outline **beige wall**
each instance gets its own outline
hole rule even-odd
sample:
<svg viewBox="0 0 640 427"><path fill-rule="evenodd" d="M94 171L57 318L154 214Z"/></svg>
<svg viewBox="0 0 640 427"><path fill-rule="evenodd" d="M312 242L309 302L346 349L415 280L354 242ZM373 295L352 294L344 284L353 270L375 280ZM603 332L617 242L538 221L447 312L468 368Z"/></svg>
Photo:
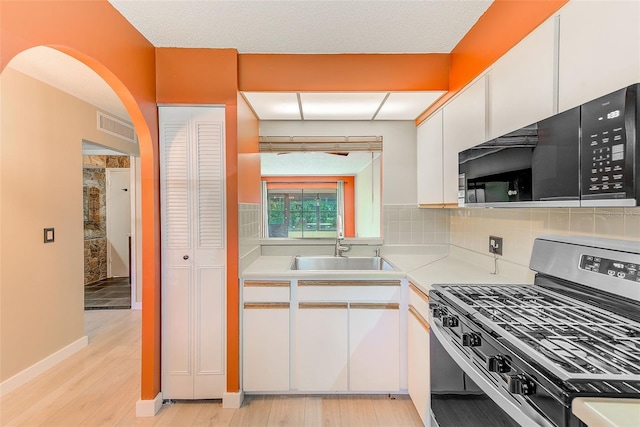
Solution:
<svg viewBox="0 0 640 427"><path fill-rule="evenodd" d="M502 259L522 265L528 266L534 239L544 234L581 235L640 241L640 208L530 208L524 209L506 208L494 209L468 208L468 209L451 209L450 218L451 244L488 255L489 235L503 237L504 249Z"/></svg>
<svg viewBox="0 0 640 427"><path fill-rule="evenodd" d="M96 129L96 108L6 67L0 78L0 100L2 111L0 127L0 264L0 381L3 381L84 336L83 317L83 228L82 193L82 139L109 146L123 147L122 141ZM43 244L44 227L55 227L55 243Z"/></svg>

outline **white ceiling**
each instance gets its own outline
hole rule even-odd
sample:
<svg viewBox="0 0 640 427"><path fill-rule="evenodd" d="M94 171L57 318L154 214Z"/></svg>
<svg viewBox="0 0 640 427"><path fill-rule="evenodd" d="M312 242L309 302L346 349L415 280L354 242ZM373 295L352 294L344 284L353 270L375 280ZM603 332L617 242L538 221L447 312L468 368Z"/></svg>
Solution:
<svg viewBox="0 0 640 427"><path fill-rule="evenodd" d="M158 47L234 48L243 53L449 53L490 5L492 0L408 0L328 1L324 0L252 1L211 0L207 1L181 0L164 1L156 0L137 1L127 0L109 0L111 4L153 44Z"/></svg>
<svg viewBox="0 0 640 427"><path fill-rule="evenodd" d="M494 0L404 0L334 1L300 0L278 1L222 0L110 0L111 4L153 44L158 47L236 48L241 53L449 53ZM366 93L245 93L245 97L261 120L314 120L413 120L440 96L442 92L374 92ZM110 87L88 67L62 53L46 47L36 47L20 54L11 61L9 66L94 105L123 119L131 121L124 107Z"/></svg>

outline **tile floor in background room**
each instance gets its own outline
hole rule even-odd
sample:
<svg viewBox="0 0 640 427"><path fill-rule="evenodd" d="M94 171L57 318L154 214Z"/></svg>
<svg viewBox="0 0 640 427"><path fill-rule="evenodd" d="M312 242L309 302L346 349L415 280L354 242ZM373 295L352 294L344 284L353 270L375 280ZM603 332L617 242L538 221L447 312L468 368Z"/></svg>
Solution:
<svg viewBox="0 0 640 427"><path fill-rule="evenodd" d="M116 278L110 278L101 280L84 286L84 292L85 310L116 309L127 309L131 308L131 287L128 277L118 277Z"/></svg>

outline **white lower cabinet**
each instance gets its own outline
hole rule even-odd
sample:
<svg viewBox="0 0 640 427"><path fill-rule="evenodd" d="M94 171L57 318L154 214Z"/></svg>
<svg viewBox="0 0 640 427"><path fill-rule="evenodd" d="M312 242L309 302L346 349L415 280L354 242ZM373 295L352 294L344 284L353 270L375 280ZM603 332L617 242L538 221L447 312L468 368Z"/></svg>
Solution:
<svg viewBox="0 0 640 427"><path fill-rule="evenodd" d="M269 391L285 391L290 389L289 373L290 367L290 328L289 302L285 303L244 303L243 322L243 390L248 392Z"/></svg>
<svg viewBox="0 0 640 427"><path fill-rule="evenodd" d="M288 391L290 386L290 280L244 280L242 284L243 303L242 318L242 387L244 391L251 392Z"/></svg>
<svg viewBox="0 0 640 427"><path fill-rule="evenodd" d="M413 403L425 426L430 426L430 342L428 318L428 297L414 286L410 284L408 316L408 392Z"/></svg>
<svg viewBox="0 0 640 427"><path fill-rule="evenodd" d="M242 361L243 391L248 392L330 393L337 392L399 392L406 387L406 320L406 289L400 280L293 280L243 280Z"/></svg>
<svg viewBox="0 0 640 427"><path fill-rule="evenodd" d="M395 303L351 303L349 310L349 387L350 391L395 391L400 389L400 341L399 337L400 327L399 304Z"/></svg>
<svg viewBox="0 0 640 427"><path fill-rule="evenodd" d="M422 322L410 312L408 319L408 392L424 424L428 425L430 402L430 391L429 382L430 378L429 343L429 333Z"/></svg>
<svg viewBox="0 0 640 427"><path fill-rule="evenodd" d="M296 355L295 360L297 389L301 391L317 392L338 391L348 391L348 367L348 303L320 303L308 302L299 304L296 323Z"/></svg>

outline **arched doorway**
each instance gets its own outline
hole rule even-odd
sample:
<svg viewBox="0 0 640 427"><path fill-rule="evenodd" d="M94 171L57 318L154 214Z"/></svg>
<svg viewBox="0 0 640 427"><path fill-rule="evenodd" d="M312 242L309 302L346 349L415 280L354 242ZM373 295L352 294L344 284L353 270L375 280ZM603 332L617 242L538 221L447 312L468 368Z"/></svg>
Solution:
<svg viewBox="0 0 640 427"><path fill-rule="evenodd" d="M63 108L74 109L76 118L76 123L62 124L48 131L68 133L71 139L80 131L82 139L72 146L62 148L75 150L78 142L82 145L84 251L84 271L85 309L128 308L141 308L141 295L137 280L142 277L138 267L140 255L141 232L135 218L139 216L140 175L139 170L139 148L131 120L124 106L111 87L91 69L79 61L57 50L40 45L22 52L12 59L7 68L12 73L19 72L26 76L16 80L22 84L24 95L20 99L21 103L50 103L56 105L56 109ZM41 126L41 120L29 121L34 126ZM8 104L7 108L20 108Z"/></svg>
<svg viewBox="0 0 640 427"><path fill-rule="evenodd" d="M83 254L83 194L81 181L83 141L93 141L111 149L138 157L138 145L126 141L96 124L96 113L127 115L126 111L118 100L114 92L88 67L65 54L46 47L35 47L18 54L1 74L3 112L2 135L2 246L20 250L3 255L2 292L4 307L14 306L20 308L9 312L3 320L2 341L6 345L3 355L8 371L20 372L65 347L70 353L86 344L87 338L84 333ZM39 232L44 232L43 239L35 239Z"/></svg>
<svg viewBox="0 0 640 427"><path fill-rule="evenodd" d="M2 341L16 353L3 352L3 362L9 360L9 364L3 366L3 374L9 377L55 354L65 356L83 346L82 309L65 310L65 316L55 316L55 307L63 305L67 296L72 300L83 298L79 292L65 292L67 280L81 272L76 263L68 260L82 258L82 250L72 244L65 247L82 233L70 225L76 215L68 212L78 212L76 220L82 221L82 203L78 192L63 190L76 184L73 169L65 167L67 161L81 161L81 151L64 149L66 142L78 139L53 130L75 120L67 118L60 119L59 114L66 110L54 102L38 106L23 99L16 102L6 101L5 97L17 95L6 88L12 88L13 84L3 84L2 149L2 184L2 208L1 247L16 247L14 254L3 253L3 266L17 266L13 270L4 268L1 281L3 321ZM58 50L62 51L89 65L105 79L125 105L138 134L141 148L140 176L141 188L147 195L141 203L141 224L146 242L143 246L145 278L148 285L144 293L149 296L143 330L143 357L150 361L142 382L142 397L152 399L160 389L157 376L159 352L156 334L159 330L159 306L155 291L159 286L159 277L156 271L158 222L157 167L155 141L157 141L157 119L153 97L146 97L150 101L145 109L154 111L142 111L140 103L118 78L103 65L91 58L71 49L58 46ZM54 292L39 295L40 307L25 306L24 296L17 289L27 282L31 289L46 289ZM24 76L4 68L8 61L4 56L2 78L7 81L13 78L24 80ZM42 228L54 228L55 241L43 245ZM5 326L15 324L21 327L21 336ZM28 350L20 346L26 333L29 338ZM40 225L49 222L64 224L57 228ZM25 170L31 171L34 175L24 177ZM42 347L34 348L34 342L42 343ZM34 269L34 258L41 264ZM46 315L50 315L54 322L47 322ZM42 283L55 284L46 288ZM56 176L46 181L44 176ZM79 208L65 210L71 205ZM52 183L50 189L43 183ZM79 306L70 301L72 307ZM35 238L37 228L39 238ZM36 277L28 277L32 272Z"/></svg>

